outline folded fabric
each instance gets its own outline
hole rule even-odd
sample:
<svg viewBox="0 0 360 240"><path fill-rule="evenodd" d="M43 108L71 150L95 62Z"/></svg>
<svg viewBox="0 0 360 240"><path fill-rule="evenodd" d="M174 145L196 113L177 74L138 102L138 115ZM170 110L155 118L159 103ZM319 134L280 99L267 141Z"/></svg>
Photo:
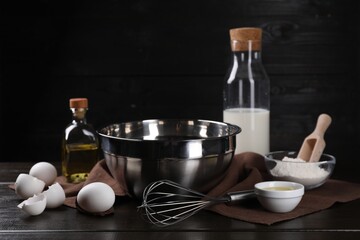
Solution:
<svg viewBox="0 0 360 240"><path fill-rule="evenodd" d="M339 180L329 179L325 184L315 189L306 191L299 205L293 211L286 213L275 213L265 210L256 200L249 201L242 203L230 205L224 203L214 205L206 210L220 214L224 216L248 222L269 225L279 222L292 219L323 210L330 207L337 202L348 202L360 198L360 184L343 181ZM220 197L227 193L244 190L253 189L254 184L263 181L272 180L266 170L263 156L252 152L246 152L234 156L234 158L225 176L219 184L206 194L213 197ZM119 182L112 177L110 172L107 167L105 160L101 160L94 166L85 182L75 184L67 182L65 178L61 176L57 177L56 181L60 183L65 190L66 198L64 205L74 208L78 208L76 204L76 197L81 188L89 183L98 181L106 183L112 187L117 196L129 196L124 182ZM342 192L337 190L342 188Z"/></svg>
<svg viewBox="0 0 360 240"><path fill-rule="evenodd" d="M209 210L213 211L225 216L236 219L253 223L257 223L269 225L282 221L288 220L323 210L330 207L337 202L348 202L360 198L360 184L330 179L326 183L318 188L306 191L299 205L293 211L286 213L275 213L267 211L256 201L251 204L239 204L235 205L219 204L212 206ZM235 156L227 174L223 181L210 191L207 195L218 197L223 195L224 193L244 190L253 188L254 184L260 181L271 180L266 171L263 157L254 153L243 153ZM337 190L342 188L342 192Z"/></svg>
<svg viewBox="0 0 360 240"><path fill-rule="evenodd" d="M87 179L85 182L77 183L68 183L65 177L61 176L57 177L56 181L62 186L65 192L66 197L64 205L75 208L78 208L76 204L76 198L77 194L81 189L84 186L90 183L95 182L103 182L109 185L114 191L116 196L123 196L127 195L125 183L120 183L113 178L110 173L106 165L105 160L101 160L95 165L89 174Z"/></svg>

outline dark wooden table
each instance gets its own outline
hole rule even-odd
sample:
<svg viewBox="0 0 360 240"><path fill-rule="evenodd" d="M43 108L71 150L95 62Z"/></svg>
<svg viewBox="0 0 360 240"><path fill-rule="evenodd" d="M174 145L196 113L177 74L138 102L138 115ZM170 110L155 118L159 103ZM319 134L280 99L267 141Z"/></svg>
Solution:
<svg viewBox="0 0 360 240"><path fill-rule="evenodd" d="M38 216L28 216L16 207L21 201L7 185L14 182L19 173L27 173L32 163L0 163L0 239L68 239L99 239L103 240L110 239L134 239L141 240L162 239L181 240L190 239L194 240L211 239L240 239L244 240L251 239L295 239L360 239L360 199L347 203L337 204L326 210L291 220L274 224L270 226L250 223L232 219L207 211L202 211L180 223L168 227L162 228L152 225L144 221L136 210L138 203L128 198L120 198L116 200L114 214L104 217L97 217L86 215L74 209L64 206L57 209L47 210Z"/></svg>

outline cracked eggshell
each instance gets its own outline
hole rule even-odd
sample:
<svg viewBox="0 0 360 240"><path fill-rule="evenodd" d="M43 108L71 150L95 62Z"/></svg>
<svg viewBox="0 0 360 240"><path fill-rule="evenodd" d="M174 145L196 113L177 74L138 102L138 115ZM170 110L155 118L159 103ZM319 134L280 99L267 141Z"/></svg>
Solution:
<svg viewBox="0 0 360 240"><path fill-rule="evenodd" d="M65 194L63 187L57 182L49 186L47 190L42 193L46 196L47 201L46 202L46 208L56 208L61 206L64 202L66 197Z"/></svg>
<svg viewBox="0 0 360 240"><path fill-rule="evenodd" d="M114 191L108 184L101 182L94 182L84 186L78 193L77 198L77 203L81 209L86 211L90 213L99 213L104 212L110 209L113 205L115 201L115 195Z"/></svg>
<svg viewBox="0 0 360 240"><path fill-rule="evenodd" d="M20 204L16 206L21 209L25 212L30 215L38 215L42 213L45 210L46 206L46 196L43 194L38 194L40 195L35 195L20 203Z"/></svg>
<svg viewBox="0 0 360 240"><path fill-rule="evenodd" d="M20 197L23 199L26 199L42 192L45 186L45 182L35 177L28 174L22 173L20 174L19 174L15 182L15 193Z"/></svg>
<svg viewBox="0 0 360 240"><path fill-rule="evenodd" d="M29 175L33 176L45 182L45 186L48 186L54 183L56 179L57 175L57 171L55 167L55 166L48 162L38 162L32 166L29 172Z"/></svg>

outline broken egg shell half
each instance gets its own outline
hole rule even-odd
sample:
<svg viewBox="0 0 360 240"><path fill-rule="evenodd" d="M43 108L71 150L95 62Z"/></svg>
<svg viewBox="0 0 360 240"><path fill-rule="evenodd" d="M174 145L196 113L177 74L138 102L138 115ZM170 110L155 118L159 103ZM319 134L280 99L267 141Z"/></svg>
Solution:
<svg viewBox="0 0 360 240"><path fill-rule="evenodd" d="M19 174L15 182L15 193L20 197L23 199L26 199L42 192L45 186L45 182L35 177L28 174L22 173L20 174Z"/></svg>
<svg viewBox="0 0 360 240"><path fill-rule="evenodd" d="M44 194L46 197L46 208L56 208L61 206L64 202L66 197L65 194L63 187L57 182L48 187L48 189L41 194Z"/></svg>
<svg viewBox="0 0 360 240"><path fill-rule="evenodd" d="M45 182L45 186L49 186L55 182L57 175L57 171L55 167L55 166L48 162L39 162L35 164L30 168L29 175L33 176Z"/></svg>
<svg viewBox="0 0 360 240"><path fill-rule="evenodd" d="M40 195L35 195L20 203L17 207L21 209L28 214L33 216L41 214L45 209L46 207L46 196L43 194L38 194Z"/></svg>

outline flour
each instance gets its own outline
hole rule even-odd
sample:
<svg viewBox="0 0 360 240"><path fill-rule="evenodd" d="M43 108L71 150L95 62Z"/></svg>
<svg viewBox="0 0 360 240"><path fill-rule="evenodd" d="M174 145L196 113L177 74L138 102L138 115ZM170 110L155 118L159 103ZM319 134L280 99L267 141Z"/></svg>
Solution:
<svg viewBox="0 0 360 240"><path fill-rule="evenodd" d="M302 183L305 185L312 185L320 183L328 177L330 172L324 169L319 167L318 163L310 163L298 158L294 158L284 157L281 162L279 160L274 168L270 170L271 174L275 177L281 178L285 180L292 181L297 181Z"/></svg>

